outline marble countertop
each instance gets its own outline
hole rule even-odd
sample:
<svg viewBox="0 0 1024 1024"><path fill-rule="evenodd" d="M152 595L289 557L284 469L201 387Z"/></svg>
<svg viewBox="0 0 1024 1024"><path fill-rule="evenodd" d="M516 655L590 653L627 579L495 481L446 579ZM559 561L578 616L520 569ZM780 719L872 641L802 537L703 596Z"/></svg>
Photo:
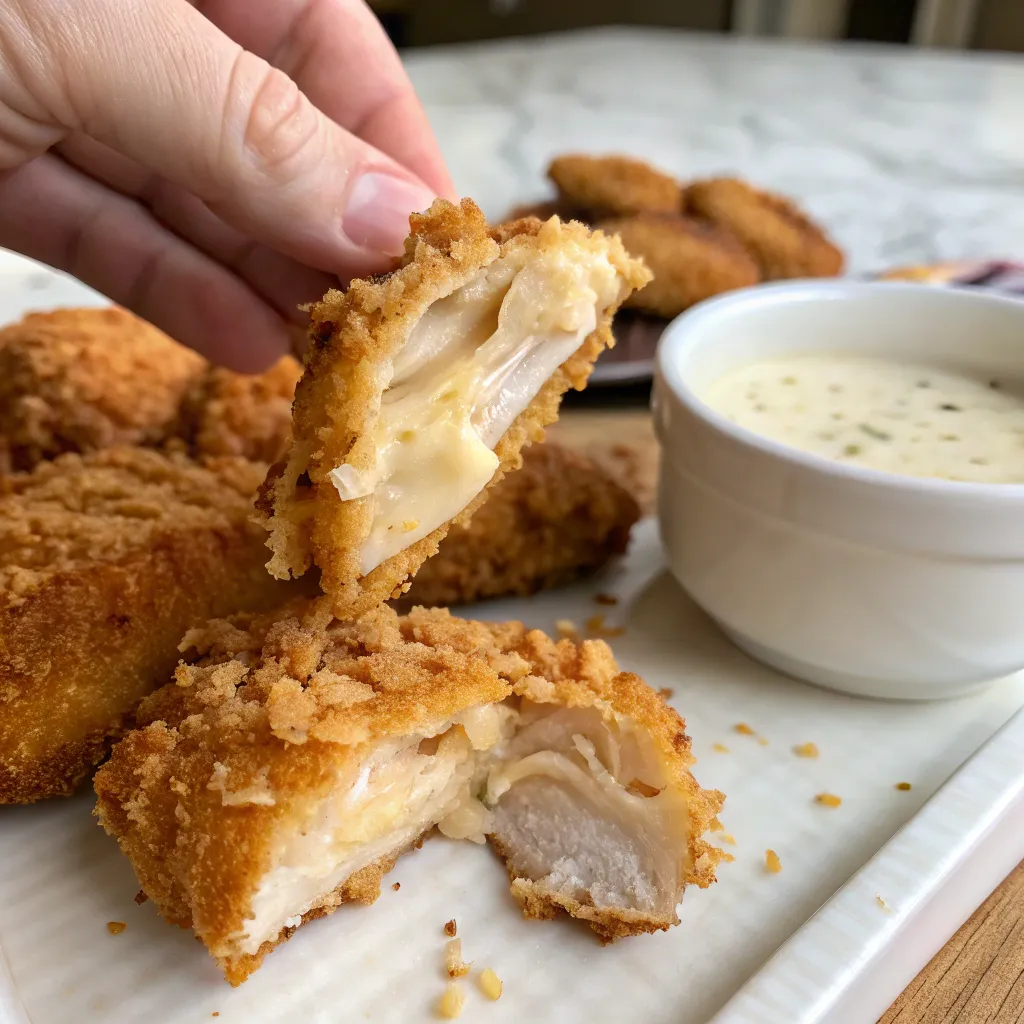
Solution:
<svg viewBox="0 0 1024 1024"><path fill-rule="evenodd" d="M625 152L685 177L733 172L799 199L844 245L854 274L919 261L988 257L1024 259L1024 58L859 45L812 45L657 30L603 29L571 34L405 52L405 63L435 127L460 192L475 198L492 218L503 215L512 205L548 195L544 170L551 156L566 151Z"/></svg>

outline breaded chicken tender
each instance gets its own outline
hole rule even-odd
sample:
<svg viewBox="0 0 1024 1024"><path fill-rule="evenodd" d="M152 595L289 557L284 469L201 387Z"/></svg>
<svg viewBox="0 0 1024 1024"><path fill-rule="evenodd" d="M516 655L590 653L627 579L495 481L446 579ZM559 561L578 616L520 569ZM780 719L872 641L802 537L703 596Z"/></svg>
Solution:
<svg viewBox="0 0 1024 1024"><path fill-rule="evenodd" d="M641 513L631 495L586 457L550 441L524 449L522 468L499 482L469 522L452 528L435 555L420 567L408 595L409 601L428 606L444 606L509 595L525 595L567 583L597 569L627 548L631 528Z"/></svg>
<svg viewBox="0 0 1024 1024"><path fill-rule="evenodd" d="M708 222L679 215L640 214L636 216L604 221L598 226L609 234L617 234L631 254L642 258L654 275L651 282L628 297L624 304L665 318L673 318L690 306L719 293L756 284L760 279L759 267L738 241L726 231Z"/></svg>
<svg viewBox="0 0 1024 1024"><path fill-rule="evenodd" d="M137 448L116 448L84 456L68 454L0 481L0 804L25 803L71 793L105 754L111 737L118 735L140 698L165 681L178 658L177 643L191 624L241 609L267 608L292 591L265 573L264 531L250 521L252 499L264 467L229 459L203 469L183 458Z"/></svg>
<svg viewBox="0 0 1024 1024"><path fill-rule="evenodd" d="M552 160L547 175L558 188L559 200L572 209L581 211L590 220L613 216L624 216L644 212L676 214L683 211L683 189L679 182L642 161L622 155L594 156L579 154L567 154Z"/></svg>
<svg viewBox="0 0 1024 1024"><path fill-rule="evenodd" d="M721 804L721 794L701 790L688 770L692 760L682 720L636 677L621 673L601 642L557 643L517 623L487 624L455 620L447 611L415 609L407 618L380 606L352 624L332 619L327 599L288 604L273 615L233 617L190 632L181 645L191 655L170 684L145 701L138 712L139 727L125 736L95 778L99 820L129 858L146 893L169 922L193 928L233 984L239 984L303 922L330 913L345 899L373 902L394 860L437 826L448 836L480 841L491 832L514 877L513 889L529 914L545 917L560 908L586 921L604 938L669 927L685 884L710 885L717 855L701 838Z"/></svg>
<svg viewBox="0 0 1024 1024"><path fill-rule="evenodd" d="M800 211L794 203L784 197L755 188L743 181L731 178L719 178L691 183L686 190L686 202L691 211L732 232L742 243L757 262L765 280L834 276L841 273L844 265L844 254L827 236L821 228Z"/></svg>
<svg viewBox="0 0 1024 1024"><path fill-rule="evenodd" d="M87 452L118 445L160 443L175 430L181 401L206 364L202 358L121 308L59 310L32 314L0 331L0 470L29 470L40 461L67 452Z"/></svg>
<svg viewBox="0 0 1024 1024"><path fill-rule="evenodd" d="M283 578L301 575L315 562L338 616L353 617L400 593L424 560L434 554L452 524L467 520L505 473L519 467L522 445L542 438L544 426L556 420L562 394L570 387L583 388L599 352L612 342L610 320L624 297L651 278L641 262L630 257L619 241L572 222L524 220L489 231L480 210L468 199L458 207L439 199L427 214L413 216L402 267L378 280L353 282L347 293L332 292L312 308L311 341L294 405L292 446L287 460L270 473L258 504L270 533L270 573Z"/></svg>
<svg viewBox="0 0 1024 1024"><path fill-rule="evenodd" d="M286 454L291 432L291 409L295 388L302 372L301 364L288 355L263 374L247 375L210 365L194 385L186 399L182 414L184 436L194 457L238 456L270 464L280 459Z"/></svg>

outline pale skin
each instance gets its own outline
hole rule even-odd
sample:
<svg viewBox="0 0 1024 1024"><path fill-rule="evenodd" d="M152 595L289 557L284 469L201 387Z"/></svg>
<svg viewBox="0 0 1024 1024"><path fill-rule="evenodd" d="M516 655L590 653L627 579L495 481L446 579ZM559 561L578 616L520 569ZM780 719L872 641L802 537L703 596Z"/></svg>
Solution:
<svg viewBox="0 0 1024 1024"><path fill-rule="evenodd" d="M0 0L0 244L72 274L217 362L251 373L266 368L289 349L304 315L297 309L340 281L387 269L401 251L410 213L456 194L430 127L389 39L361 0Z"/></svg>

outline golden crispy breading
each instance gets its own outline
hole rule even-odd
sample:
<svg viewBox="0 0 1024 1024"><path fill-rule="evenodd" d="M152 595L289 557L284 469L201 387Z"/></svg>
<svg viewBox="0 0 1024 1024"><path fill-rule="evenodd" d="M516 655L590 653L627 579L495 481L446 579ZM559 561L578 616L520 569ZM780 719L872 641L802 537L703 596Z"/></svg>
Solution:
<svg viewBox="0 0 1024 1024"><path fill-rule="evenodd" d="M644 212L679 214L683 208L683 189L678 181L642 161L625 156L615 155L597 157L579 154L568 154L553 159L547 173L558 189L561 201L592 219L613 216L624 216Z"/></svg>
<svg viewBox="0 0 1024 1024"><path fill-rule="evenodd" d="M507 595L525 595L564 584L604 565L611 557L625 552L631 527L640 515L638 506L629 493L585 457L550 441L524 449L522 469L497 483L487 501L474 514L470 522L452 528L436 555L421 565L408 595L409 601L428 606L460 604Z"/></svg>
<svg viewBox="0 0 1024 1024"><path fill-rule="evenodd" d="M247 375L211 365L194 385L186 399L182 414L183 434L194 457L239 456L255 461L273 463L285 455L290 438L292 402L296 385L302 373L301 364L287 355L262 375Z"/></svg>
<svg viewBox="0 0 1024 1024"><path fill-rule="evenodd" d="M636 731L665 773L662 784L681 800L683 840L667 854L678 866L680 886L713 882L715 853L700 839L721 803L721 794L701 790L689 773L689 744L681 719L637 679L619 672L609 649L599 641L557 643L519 623L489 624L458 620L445 610L416 609L404 618L381 606L353 624L331 618L328 600L290 602L271 614L234 616L191 631L181 645L189 660L178 668L175 681L144 700L137 714L138 727L123 738L96 776L97 815L130 859L144 890L167 921L194 929L234 985L241 983L298 924L328 913L349 898L371 903L395 858L452 809L449 803L407 829L397 828L418 798L394 767L412 764L411 780L429 778L447 748L472 749L477 762L458 798L490 820L473 793L483 787L489 757L499 758L516 720L534 721L557 709L610 723L610 728ZM535 883L532 897L580 916L605 937L667 926L674 922L622 909L573 903ZM293 902L281 902L292 856L297 854L306 878L314 868L307 841L336 858L319 870L319 887L296 890ZM274 928L263 929L268 896L276 900ZM360 869L346 876L339 863Z"/></svg>
<svg viewBox="0 0 1024 1024"><path fill-rule="evenodd" d="M654 275L654 280L630 296L624 304L667 318L672 318L693 304L722 292L755 284L760 280L758 266L734 237L718 227L691 217L648 214L600 222L601 230L618 235L629 252L642 258Z"/></svg>
<svg viewBox="0 0 1024 1024"><path fill-rule="evenodd" d="M118 445L160 443L174 430L181 400L206 363L201 357L121 308L111 307L99 309L68 309L32 314L0 331L0 469L30 470L38 461L66 452L86 452Z"/></svg>
<svg viewBox="0 0 1024 1024"><path fill-rule="evenodd" d="M840 275L844 264L843 253L827 236L822 229L801 212L794 203L782 196L758 189L738 179L718 178L693 183L685 190L689 209L730 231L737 237L756 260L766 280Z"/></svg>
<svg viewBox="0 0 1024 1024"><path fill-rule="evenodd" d="M294 407L293 440L289 458L270 473L258 506L271 533L269 570L279 577L302 575L315 561L338 615L355 616L400 593L424 560L434 554L451 525L467 520L505 473L519 467L522 445L542 438L544 426L556 420L561 396L570 387L583 388L600 350L613 342L609 322L623 297L650 279L641 262L631 259L619 242L575 223L519 221L490 232L479 209L467 199L458 207L439 199L427 214L414 216L402 268L380 279L354 282L346 293L332 292L312 308L311 340ZM413 441L429 460L401 472L390 467L410 461ZM515 389L506 385L521 370L535 374L538 359L544 372ZM393 514L398 493L410 518L391 523L381 504ZM399 430L412 404L415 429ZM414 499L429 507L421 522ZM484 441L498 423L503 433ZM451 514L436 515L444 501ZM543 360L562 360L550 369Z"/></svg>
<svg viewBox="0 0 1024 1024"><path fill-rule="evenodd" d="M68 454L0 483L0 803L23 803L72 792L100 759L142 696L164 681L177 660L176 644L192 622L241 608L267 607L289 592L265 573L262 530L250 522L251 501L264 467L229 459L204 470L180 456L169 457L146 449L120 448L83 456Z"/></svg>

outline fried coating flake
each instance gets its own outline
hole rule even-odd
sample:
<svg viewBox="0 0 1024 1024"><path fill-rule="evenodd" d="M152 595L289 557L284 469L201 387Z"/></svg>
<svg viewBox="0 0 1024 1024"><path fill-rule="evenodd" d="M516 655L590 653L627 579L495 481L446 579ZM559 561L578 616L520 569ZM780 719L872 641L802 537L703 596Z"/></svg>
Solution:
<svg viewBox="0 0 1024 1024"><path fill-rule="evenodd" d="M686 202L691 211L732 232L752 255L766 280L834 276L841 273L844 265L844 254L827 236L824 231L785 197L756 188L737 178L718 178L691 183L686 190Z"/></svg>
<svg viewBox="0 0 1024 1024"><path fill-rule="evenodd" d="M107 751L110 738L120 733L139 699L165 680L178 658L176 646L185 629L195 621L242 608L268 607L290 591L265 573L262 531L248 519L263 467L228 459L205 470L184 458L136 448L117 448L84 456L70 454L0 481L0 803L23 803L71 793Z"/></svg>
<svg viewBox="0 0 1024 1024"><path fill-rule="evenodd" d="M492 838L510 865L515 893L535 917L564 910L588 922L605 939L675 924L675 906L686 884L708 885L714 878L714 854L701 837L721 804L721 794L701 790L688 771L692 759L681 719L636 677L620 672L603 642L556 642L517 623L487 624L456 619L445 610L416 609L404 618L382 605L355 622L333 620L328 599L289 603L273 614L237 616L189 632L182 645L188 656L171 683L142 702L136 729L125 736L96 776L97 814L132 862L144 890L167 921L194 929L233 984L241 983L302 922L330 913L344 900L376 900L383 874L436 824L451 838ZM578 859L580 837L592 835L606 829L611 861L598 850ZM544 871L544 858L551 854L582 865L579 879ZM562 797L579 787L576 819L561 820ZM636 864L631 878L614 859L625 853ZM537 798L538 815L522 815L523 798ZM604 877L613 860L617 879ZM541 867L524 847L532 843Z"/></svg>
<svg viewBox="0 0 1024 1024"><path fill-rule="evenodd" d="M682 213L684 199L683 188L677 180L642 161L622 155L594 156L579 154L567 154L552 160L547 173L558 189L560 201L569 207L578 210L591 219L646 213Z"/></svg>
<svg viewBox="0 0 1024 1024"><path fill-rule="evenodd" d="M631 529L641 512L630 494L586 457L550 441L524 449L522 469L502 479L468 523L452 527L436 555L420 566L407 600L427 606L465 604L486 598L528 594L567 583L597 569L626 549Z"/></svg>
<svg viewBox="0 0 1024 1024"><path fill-rule="evenodd" d="M0 470L30 470L39 462L66 452L86 452L126 444L159 444L175 431L181 401L206 364L202 358L120 307L57 310L32 314L0 331Z"/></svg>
<svg viewBox="0 0 1024 1024"><path fill-rule="evenodd" d="M640 261L630 258L619 241L571 222L523 220L489 231L480 210L468 199L457 207L439 199L427 214L413 216L402 267L378 280L353 282L346 294L332 292L312 308L311 340L293 411L293 440L288 459L270 472L258 504L270 535L270 572L282 578L301 575L315 562L338 615L353 617L400 593L424 560L434 554L452 524L466 522L504 474L519 467L521 447L542 438L544 426L556 420L561 396L569 387L582 388L600 351L612 342L610 320L624 297L651 277Z"/></svg>
<svg viewBox="0 0 1024 1024"><path fill-rule="evenodd" d="M673 318L690 306L721 292L757 284L761 277L758 266L740 243L727 231L709 222L679 215L640 214L636 216L604 221L599 225L605 232L618 235L629 252L642 258L654 275L654 280L627 298L625 305L666 318Z"/></svg>
<svg viewBox="0 0 1024 1024"><path fill-rule="evenodd" d="M285 456L290 438L292 402L296 385L302 373L301 364L288 355L263 374L247 375L210 365L195 383L185 401L182 412L183 434L194 457L240 456L250 460L272 464Z"/></svg>

